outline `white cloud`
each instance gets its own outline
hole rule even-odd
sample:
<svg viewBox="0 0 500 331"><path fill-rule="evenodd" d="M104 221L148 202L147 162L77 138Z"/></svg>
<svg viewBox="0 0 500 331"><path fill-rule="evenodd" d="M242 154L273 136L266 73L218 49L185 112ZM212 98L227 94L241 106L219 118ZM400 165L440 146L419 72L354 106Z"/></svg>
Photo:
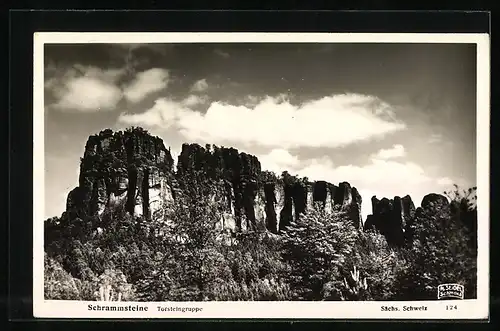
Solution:
<svg viewBox="0 0 500 331"><path fill-rule="evenodd" d="M405 156L405 150L403 145L399 144L394 144L392 148L386 149L382 149L377 152L373 157L373 158L380 159L388 159L401 157Z"/></svg>
<svg viewBox="0 0 500 331"><path fill-rule="evenodd" d="M75 111L89 112L104 111L113 109L120 100L122 96L122 91L117 87L115 83L122 75L123 71L119 69L104 70L94 67L88 67L76 65L60 75L57 75L57 68L55 75L45 81L45 88L52 92L57 100L53 105L56 108L66 111Z"/></svg>
<svg viewBox="0 0 500 331"><path fill-rule="evenodd" d="M354 94L342 94L309 101L299 106L289 104L284 94L277 97L267 97L259 101L254 107L236 106L221 102L212 102L205 113L196 112L183 105L167 99L159 99L154 107L141 114L120 116L122 120L129 121L131 116L135 124L153 125L161 127L170 127L174 121L183 136L189 140L204 141L209 143L222 144L228 143L242 145L256 144L273 148L310 147L337 147L384 136L406 128L405 124L388 118L394 116L390 106L374 97Z"/></svg>
<svg viewBox="0 0 500 331"><path fill-rule="evenodd" d="M430 182L431 178L428 177L422 167L412 162L399 162L387 160L382 160L372 159L371 163L363 166L351 165L347 165L335 166L328 158L318 159L310 161L310 164L299 170L299 174L310 178L321 179L321 177L328 180L338 181L348 181L354 183L359 183L366 186L388 191L398 192L403 187L425 184Z"/></svg>
<svg viewBox="0 0 500 331"><path fill-rule="evenodd" d="M75 109L88 112L92 112L102 110L110 110L116 105L121 98L121 90L112 84L101 81L95 78L81 77L72 80L66 84L65 90L61 92L60 98L55 107L63 109Z"/></svg>
<svg viewBox="0 0 500 331"><path fill-rule="evenodd" d="M190 107L202 104L208 101L208 97L207 96L189 95L188 97L183 100L182 101L181 103L185 106Z"/></svg>
<svg viewBox="0 0 500 331"><path fill-rule="evenodd" d="M300 106L296 106L276 98L269 97L261 101L253 108L229 105L219 102L212 103L205 114L196 117L196 121L186 122L184 128L188 138L195 139L206 137L215 142L237 142L245 144L257 144L275 147L295 147L304 146L317 147L324 146L337 147L383 135L403 129L403 124L384 120L374 114L374 109L370 109L368 104L354 104L353 101L363 101L364 97L353 95L338 95L308 102Z"/></svg>
<svg viewBox="0 0 500 331"><path fill-rule="evenodd" d="M191 90L193 92L200 92L204 91L208 88L208 84L206 79L202 79L197 81L192 85Z"/></svg>
<svg viewBox="0 0 500 331"><path fill-rule="evenodd" d="M163 69L155 68L144 71L137 74L132 81L127 84L122 88L118 85L118 81L123 77L126 72L125 68L104 70L96 67L88 66L76 65L68 69L63 70L56 67L47 69L51 74L46 80L44 85L45 89L52 92L57 101L52 106L63 111L70 111L93 112L113 110L123 97L132 102L137 102L141 100L149 94L160 90L166 87L168 83L168 72Z"/></svg>
<svg viewBox="0 0 500 331"><path fill-rule="evenodd" d="M130 101L135 102L141 101L143 98L152 93L157 92L167 87L169 80L169 75L167 70L159 68L152 68L137 74L133 81L132 81L125 87L124 92L125 97Z"/></svg>
<svg viewBox="0 0 500 331"><path fill-rule="evenodd" d="M257 96L251 95L249 95L245 98L244 103L245 107L255 107L259 102L259 98Z"/></svg>
<svg viewBox="0 0 500 331"><path fill-rule="evenodd" d="M120 114L118 121L125 124L132 125L142 125L148 127L155 127L168 128L177 123L183 118L186 117L193 112L179 103L174 101L163 98L156 100L154 106L144 113L136 114L128 114L124 113Z"/></svg>
<svg viewBox="0 0 500 331"><path fill-rule="evenodd" d="M295 156L290 154L287 150L281 149L274 149L267 154L260 157L259 158L262 168L271 171L273 171L279 174L284 170L289 170L294 168L300 164L299 159Z"/></svg>

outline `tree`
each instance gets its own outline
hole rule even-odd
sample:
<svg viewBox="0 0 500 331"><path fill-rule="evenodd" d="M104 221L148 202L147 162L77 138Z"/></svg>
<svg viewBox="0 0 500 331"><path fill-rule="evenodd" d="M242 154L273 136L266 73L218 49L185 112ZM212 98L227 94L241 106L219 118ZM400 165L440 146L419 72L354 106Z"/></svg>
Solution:
<svg viewBox="0 0 500 331"><path fill-rule="evenodd" d="M342 275L346 270L343 266L352 254L357 235L357 231L346 215L338 210L328 213L318 207L301 216L299 220L293 223L283 232L283 258L289 265L289 281L294 298L300 300L321 300L324 296L324 286L328 283L336 282L340 284L343 280ZM329 295L330 299L341 298L340 291Z"/></svg>
<svg viewBox="0 0 500 331"><path fill-rule="evenodd" d="M478 219L477 210L477 187L468 188L467 190L461 189L455 183L454 189L444 193L450 199L451 215L455 222L463 224L465 227L466 233L469 238L469 243L475 254L477 254L477 223Z"/></svg>
<svg viewBox="0 0 500 331"><path fill-rule="evenodd" d="M178 267L174 258L169 254L163 254L158 252L152 256L148 256L148 260L144 267L144 277L136 281L137 295L138 299L145 301L171 301L178 297L176 291L180 288L178 280L180 273L176 268Z"/></svg>
<svg viewBox="0 0 500 331"><path fill-rule="evenodd" d="M110 269L106 269L94 282L97 289L95 293L98 300L101 301L132 301L134 298L134 291L131 285L127 281L126 276L120 270Z"/></svg>
<svg viewBox="0 0 500 331"><path fill-rule="evenodd" d="M462 203L469 209L475 209L477 201L477 187L471 187L466 190L461 188L455 183L453 190L447 191L444 192L447 197L452 201L456 201Z"/></svg>
<svg viewBox="0 0 500 331"><path fill-rule="evenodd" d="M349 286L345 286L344 291L344 298L352 300L392 300L399 292L399 288L397 284L397 278L399 274L406 270L407 264L400 251L395 248L389 246L384 236L377 232L371 231L357 233L358 234L353 254L347 265L353 269L345 279ZM354 294L350 289L354 288L354 284L361 289Z"/></svg>
<svg viewBox="0 0 500 331"><path fill-rule="evenodd" d="M402 291L400 300L437 300L437 286L446 283L458 283L464 285L466 289L466 297L472 298L476 296L477 266L475 254L469 243L469 239L463 224L452 217L450 207L447 203L436 203L425 208L418 208L416 218L412 228L414 240L412 245L407 251L405 255L410 267L400 275L399 282Z"/></svg>
<svg viewBox="0 0 500 331"><path fill-rule="evenodd" d="M266 233L252 232L247 233L241 233L237 235L236 244L229 246L224 255L231 272L231 281L218 282L213 289L212 297L216 300L224 300L235 301L239 300L256 301L266 301L291 300L291 295L290 290L285 278L287 271L285 263L281 260L278 239Z"/></svg>
<svg viewBox="0 0 500 331"><path fill-rule="evenodd" d="M216 226L221 220L221 209L220 202L216 200L213 192L217 189L212 181L201 174L193 171L183 173L182 192L165 212L166 218L163 239L165 244L170 247L170 256L162 257L151 272L151 276L145 282L143 288L152 288L157 286L163 289L160 294L157 290L155 296L164 300L199 301L210 299L211 289L216 282L230 280L230 271L225 260L219 249L221 233L220 229Z"/></svg>
<svg viewBox="0 0 500 331"><path fill-rule="evenodd" d="M76 281L69 273L65 271L59 263L45 253L44 256L44 295L46 300L80 300L80 293Z"/></svg>

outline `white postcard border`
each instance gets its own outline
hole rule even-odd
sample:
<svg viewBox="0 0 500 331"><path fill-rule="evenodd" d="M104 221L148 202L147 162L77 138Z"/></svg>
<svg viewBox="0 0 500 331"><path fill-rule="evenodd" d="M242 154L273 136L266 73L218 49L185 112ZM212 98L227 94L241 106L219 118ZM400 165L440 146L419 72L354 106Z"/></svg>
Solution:
<svg viewBox="0 0 500 331"><path fill-rule="evenodd" d="M489 317L489 193L490 63L490 40L488 34L414 33L263 33L134 33L43 32L34 34L34 44L33 163L33 307L34 317L61 318L245 318L338 319L485 319ZM53 43L65 44L90 43L230 43L265 43L448 43L473 43L477 44L477 185L478 225L477 300L385 302L191 302L165 302L157 303L54 301L44 299L44 264L43 231L44 207L44 44ZM129 307L127 311L103 311L89 310L89 304L114 307ZM426 310L402 310L406 307L426 306ZM382 311L383 306L398 307L399 311ZM131 311L136 307L147 307L149 311ZM456 305L458 309L446 310L450 305ZM165 307L166 311L158 311L158 307Z"/></svg>

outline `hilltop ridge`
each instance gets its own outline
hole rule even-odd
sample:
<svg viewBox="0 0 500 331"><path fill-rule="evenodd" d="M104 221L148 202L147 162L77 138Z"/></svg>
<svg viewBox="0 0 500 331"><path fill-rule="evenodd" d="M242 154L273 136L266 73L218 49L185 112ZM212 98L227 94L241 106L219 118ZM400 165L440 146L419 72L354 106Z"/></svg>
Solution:
<svg viewBox="0 0 500 331"><path fill-rule="evenodd" d="M410 196L378 199L374 196L371 201L373 212L364 223L361 216L362 199L357 188L342 180L336 185L326 181L312 181L292 175L285 171L279 175L269 171L263 171L257 157L233 148L183 143L176 168L170 151L161 138L153 136L140 127L133 127L123 131L114 132L108 128L88 138L80 168L79 185L68 194L65 214L71 218L100 217L106 209L118 204L123 204L130 215L148 220L159 217L165 203L174 200L181 189L184 176L197 172L219 184L217 199L222 201L224 207L220 227L234 232L250 230L266 230L277 234L318 202L327 212L337 208L344 211L357 229L380 231L390 243L401 245L411 239L408 235L416 209ZM424 197L423 202L436 201L448 203L443 195L431 194Z"/></svg>

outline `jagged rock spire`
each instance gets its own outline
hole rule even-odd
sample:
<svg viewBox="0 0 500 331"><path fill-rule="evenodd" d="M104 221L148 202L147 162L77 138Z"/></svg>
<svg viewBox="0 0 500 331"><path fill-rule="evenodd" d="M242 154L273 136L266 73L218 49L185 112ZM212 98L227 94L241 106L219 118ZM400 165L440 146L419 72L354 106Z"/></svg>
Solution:
<svg viewBox="0 0 500 331"><path fill-rule="evenodd" d="M169 149L165 148L163 141L140 128L133 128L123 132L114 132L108 129L89 137L81 163L79 186L69 193L67 203L67 212L77 215L100 216L106 208L122 202L130 214L148 219L157 211L161 209L162 201L175 199L176 188L181 187L184 176L195 172L216 183L220 187L213 195L223 203L224 209L222 218L223 226L237 231L242 229L251 230L266 229L275 233L279 232L318 202L327 210L331 210L336 206L346 211L356 227L360 227L361 197L356 189L346 182L342 182L337 186L324 181L311 182L306 178L299 178L286 172L279 176L271 172L262 171L259 160L254 156L235 149L208 145L204 147L197 144L183 144L178 159L176 172L173 168L174 163Z"/></svg>

